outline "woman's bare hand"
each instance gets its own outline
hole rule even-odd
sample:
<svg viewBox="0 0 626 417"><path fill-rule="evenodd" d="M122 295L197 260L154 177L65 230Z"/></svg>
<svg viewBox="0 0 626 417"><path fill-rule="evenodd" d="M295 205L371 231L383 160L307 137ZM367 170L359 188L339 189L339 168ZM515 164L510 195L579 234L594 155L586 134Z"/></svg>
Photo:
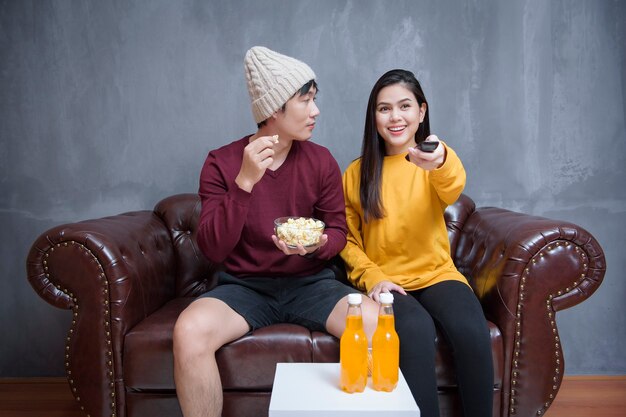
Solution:
<svg viewBox="0 0 626 417"><path fill-rule="evenodd" d="M401 294L406 295L405 290L400 286L390 281L381 281L374 286L368 294L368 296L378 303L380 302L379 297L380 293L384 292L388 292L395 291Z"/></svg>
<svg viewBox="0 0 626 417"><path fill-rule="evenodd" d="M425 170L429 171L441 167L445 161L446 154L444 145L440 143L433 152L424 152L417 148L409 148L408 152L410 161ZM435 135L429 135L425 141L439 141L439 138Z"/></svg>

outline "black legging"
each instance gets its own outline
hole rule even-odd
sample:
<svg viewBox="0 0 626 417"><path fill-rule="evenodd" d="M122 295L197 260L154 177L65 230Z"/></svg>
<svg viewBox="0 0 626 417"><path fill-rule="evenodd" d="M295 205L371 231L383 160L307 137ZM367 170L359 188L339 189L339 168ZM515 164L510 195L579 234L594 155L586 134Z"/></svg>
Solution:
<svg viewBox="0 0 626 417"><path fill-rule="evenodd" d="M464 416L469 417L492 417L493 389L493 366L489 330L481 307L473 291L466 285L457 281L445 281L421 290L411 292L406 296L394 292L394 308L396 330L400 339L400 368L419 407L423 417L439 417L439 412L435 366L435 326L441 331L452 349Z"/></svg>

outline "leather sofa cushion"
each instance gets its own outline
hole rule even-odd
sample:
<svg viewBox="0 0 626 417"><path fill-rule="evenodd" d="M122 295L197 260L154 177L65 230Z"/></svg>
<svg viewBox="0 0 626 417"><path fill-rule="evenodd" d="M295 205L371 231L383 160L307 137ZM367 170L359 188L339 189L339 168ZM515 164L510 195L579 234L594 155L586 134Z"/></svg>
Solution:
<svg viewBox="0 0 626 417"><path fill-rule="evenodd" d="M319 332L312 332L301 326L290 324L278 324L254 331L237 340L222 347L217 353L217 361L224 390L271 391L277 362L339 362L339 348L338 341L330 335ZM141 322L127 333L124 344L123 369L127 392L142 391L162 392L175 391L173 375L172 335L175 322L179 314L194 300L190 297L173 299ZM439 388L456 387L453 367L441 364L453 364L452 354L447 344L438 334L437 343L437 376ZM493 323L489 322L494 363L494 387L501 387L502 382L503 344L501 333Z"/></svg>

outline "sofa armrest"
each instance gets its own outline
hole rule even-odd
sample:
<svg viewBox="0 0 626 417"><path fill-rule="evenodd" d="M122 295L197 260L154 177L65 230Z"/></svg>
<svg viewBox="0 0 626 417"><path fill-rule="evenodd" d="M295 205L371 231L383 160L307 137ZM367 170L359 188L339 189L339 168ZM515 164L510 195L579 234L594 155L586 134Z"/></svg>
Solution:
<svg viewBox="0 0 626 417"><path fill-rule="evenodd" d="M518 213L496 208L478 208L464 225L454 257L458 269L467 277L481 302L487 318L497 324L503 334L504 344L504 362L502 415L543 415L554 399L561 383L564 367L561 344L555 319L555 312L573 306L589 297L599 286L603 278L606 266L603 252L598 242L583 228L570 223Z"/></svg>
<svg viewBox="0 0 626 417"><path fill-rule="evenodd" d="M41 297L54 306L73 310L73 317L66 344L65 366L71 389L84 410L92 416L123 416L124 404L124 389L122 369L122 357L124 337L128 330L175 295L175 262L170 235L161 220L152 211L138 211L110 217L63 225L51 229L41 235L33 244L27 258L27 270L29 282Z"/></svg>

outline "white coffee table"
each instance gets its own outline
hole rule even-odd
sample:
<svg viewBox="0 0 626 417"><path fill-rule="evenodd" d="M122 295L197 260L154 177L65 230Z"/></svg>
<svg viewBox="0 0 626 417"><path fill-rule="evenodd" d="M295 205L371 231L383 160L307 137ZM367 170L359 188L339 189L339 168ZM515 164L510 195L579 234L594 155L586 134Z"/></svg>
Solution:
<svg viewBox="0 0 626 417"><path fill-rule="evenodd" d="M368 378L368 385L363 393L348 394L339 389L339 380L340 372L339 363L278 363L269 408L269 417L362 417L366 416L387 417L420 417L420 412L400 371L398 387L393 392L381 392L371 389L371 378Z"/></svg>

